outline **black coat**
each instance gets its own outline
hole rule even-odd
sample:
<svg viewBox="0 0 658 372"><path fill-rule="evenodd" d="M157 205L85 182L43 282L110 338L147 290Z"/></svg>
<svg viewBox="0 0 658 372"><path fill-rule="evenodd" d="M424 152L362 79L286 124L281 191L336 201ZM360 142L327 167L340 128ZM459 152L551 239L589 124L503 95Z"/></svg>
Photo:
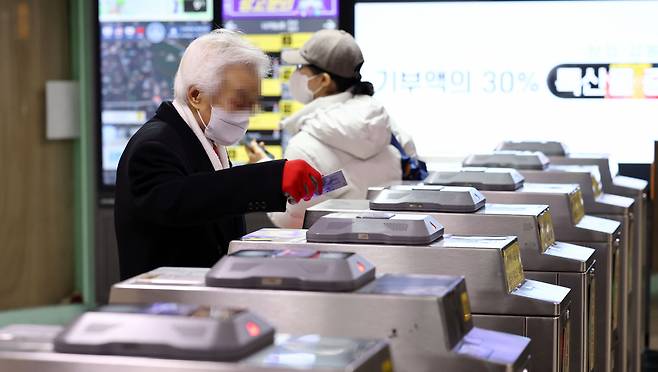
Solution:
<svg viewBox="0 0 658 372"><path fill-rule="evenodd" d="M118 243L121 277L125 279L162 266L193 267L210 267L226 253L229 242L246 234L243 213L261 211L285 211L286 200L281 189L284 161L273 161L215 171L201 143L170 102L165 102L158 109L155 116L144 125L130 140L119 161L115 197L115 224Z"/></svg>

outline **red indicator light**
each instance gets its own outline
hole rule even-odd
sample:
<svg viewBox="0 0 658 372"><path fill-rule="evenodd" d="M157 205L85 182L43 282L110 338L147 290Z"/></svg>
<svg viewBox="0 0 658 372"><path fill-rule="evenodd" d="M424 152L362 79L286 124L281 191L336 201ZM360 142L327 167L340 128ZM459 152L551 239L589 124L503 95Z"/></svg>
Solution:
<svg viewBox="0 0 658 372"><path fill-rule="evenodd" d="M247 333L252 337L260 336L261 330L259 325L253 322L250 321L246 323L245 327L247 331Z"/></svg>
<svg viewBox="0 0 658 372"><path fill-rule="evenodd" d="M357 261L357 268L359 272L364 273L366 269L365 265L360 262Z"/></svg>

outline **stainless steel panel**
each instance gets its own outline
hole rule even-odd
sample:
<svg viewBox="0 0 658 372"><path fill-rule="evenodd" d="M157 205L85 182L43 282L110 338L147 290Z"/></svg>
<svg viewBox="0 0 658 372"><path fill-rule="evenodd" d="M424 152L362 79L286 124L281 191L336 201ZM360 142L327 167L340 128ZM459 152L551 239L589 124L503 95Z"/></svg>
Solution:
<svg viewBox="0 0 658 372"><path fill-rule="evenodd" d="M535 192L531 192L532 184L529 184L514 192L500 191L482 191L486 198L488 203L519 204L548 204L553 218L555 226L558 220L572 222L570 207L569 197L567 193L561 193Z"/></svg>
<svg viewBox="0 0 658 372"><path fill-rule="evenodd" d="M401 273L453 275L465 277L473 312L495 314L558 315L563 310L560 303L566 299L561 287L549 286L541 282L528 283L511 294L507 292L501 249L509 244L510 238L502 239L498 248L487 249L450 246L450 238L427 247L348 244L313 243L312 247L319 250L355 252L369 260L380 273ZM244 249L278 249L277 244L270 242L249 242L233 241L229 251ZM535 288L521 296L521 291L531 286ZM543 300L538 296L549 296L552 300ZM560 293L553 293L556 289Z"/></svg>
<svg viewBox="0 0 658 372"><path fill-rule="evenodd" d="M648 331L646 323L647 295L648 272L647 259L648 252L647 235L647 200L646 195L643 190L631 189L626 189L623 195L631 197L635 192L635 203L631 217L633 248L629 258L630 262L631 284L632 291L635 296L631 299L628 332L629 341L628 346L631 354L629 358L629 371L638 372L641 367L641 357L644 351L647 347L645 338ZM616 191L621 191L625 188L616 187Z"/></svg>
<svg viewBox="0 0 658 372"><path fill-rule="evenodd" d="M633 359L628 340L629 336L628 332L629 316L636 314L629 306L636 302L632 291L633 287L630 278L634 256L638 255L639 247L633 244L631 231L634 231L631 213L633 208L634 200L630 198L604 193L596 196L592 186L592 177L585 166L582 171L573 172L555 171L540 172L534 171L521 171L527 182L564 183L576 183L580 185L587 214L619 221L622 225L622 246L620 254L621 266L621 278L620 283L623 293L621 300L622 302L619 313L620 330L618 335L619 349L616 359L615 371L626 372L629 359ZM592 166L595 171L599 170L598 166ZM637 322L633 318L629 322Z"/></svg>
<svg viewBox="0 0 658 372"><path fill-rule="evenodd" d="M615 258L619 256L618 245L613 244L614 238L619 232L621 227L620 222L586 215L575 227L572 223L563 223L556 230L556 238L575 244L581 244L596 250L597 268L596 275L597 307L599 311L596 318L596 326L597 334L601 335L601 342L597 342L596 365L604 371L611 371L611 350L615 347L612 342L612 305L613 293L616 304L615 309L619 309L619 302L621 298L617 293L622 287L612 286L613 280L613 253ZM367 208L367 201L353 200L330 200L308 209L306 214L309 224L324 214L336 211L345 212ZM614 280L615 284L620 281Z"/></svg>
<svg viewBox="0 0 658 372"><path fill-rule="evenodd" d="M568 315L566 310L565 315L558 317L537 317L511 316L503 316L476 314L473 317L475 325L479 327L488 327L495 330L507 332L515 331L514 333L520 335L524 335L531 338L530 352L532 357L532 363L533 371L568 372L568 371L561 369L559 363L563 356L560 346L560 332L563 324L567 324L565 320Z"/></svg>
<svg viewBox="0 0 658 372"><path fill-rule="evenodd" d="M593 165L598 167L604 189L605 191L606 186L610 186L608 183L612 178L608 159L607 157L592 155L593 156L574 154L568 157L554 156L549 157L551 164L556 165ZM610 190L605 192L611 192Z"/></svg>
<svg viewBox="0 0 658 372"><path fill-rule="evenodd" d="M574 225L565 221L557 220L555 227L556 239L577 244L582 244L586 246L590 242L605 242L610 240L610 236L616 233L622 227L618 221L597 217L590 215L585 215L578 224Z"/></svg>
<svg viewBox="0 0 658 372"><path fill-rule="evenodd" d="M558 271L585 271L587 267L587 261L566 259L562 257L547 255L541 252L538 228L538 222L535 216L511 215L489 214L487 210L491 205L487 205L483 213L469 214L443 213L428 213L437 218L444 227L446 233L457 234L484 235L516 235L521 246L523 263L525 269L537 271L553 270Z"/></svg>
<svg viewBox="0 0 658 372"><path fill-rule="evenodd" d="M623 214L626 208L632 207L632 201L627 198L605 193L597 197L594 193L592 185L592 175L586 171L580 172L550 171L532 171L520 170L521 174L525 177L525 181L529 183L540 183L579 184L585 205L586 213L594 215L607 213L618 214Z"/></svg>
<svg viewBox="0 0 658 372"><path fill-rule="evenodd" d="M230 372L237 371L260 372L289 371L291 366L281 367L273 367L248 358L240 362L232 363L225 363L198 361L190 361L135 357L51 353L44 352L0 352L0 372L115 372L119 370L123 372ZM391 371L390 353L386 342L381 341L374 344L371 348L360 355L355 355L351 361L343 363L344 367L334 367L328 366L311 368L306 370L317 372L350 372Z"/></svg>
<svg viewBox="0 0 658 372"><path fill-rule="evenodd" d="M612 355L616 348L617 341L613 342L613 329L616 333L618 326L616 319L621 299L620 300L621 287L617 284L619 280L619 275L618 270L613 270L614 263L618 255L619 248L611 242L601 242L597 243L583 243L596 250L596 268L594 277L596 282L595 286L596 308L595 318L596 330L596 359L594 363L597 371L612 371ZM616 320L613 324L613 318Z"/></svg>
<svg viewBox="0 0 658 372"><path fill-rule="evenodd" d="M571 321L572 320L571 332L573 345L570 366L570 371L587 371L589 343L593 341L589 339L590 325L590 321L594 322L596 320L589 318L588 284L590 280L590 272L594 274L594 266L586 273L567 273L545 272L526 272L527 277L533 279L570 288L573 296ZM593 329L595 324L591 325Z"/></svg>
<svg viewBox="0 0 658 372"><path fill-rule="evenodd" d="M635 300L635 293L632 289L631 281L632 277L631 273L632 269L632 246L633 248L632 234L625 233L631 230L630 221L630 217L627 213L626 215L600 215L600 217L612 220L616 220L622 224L622 228L615 236L615 242L619 241L619 258L618 256L620 296L618 318L619 322L618 326L617 341L619 345L615 359L615 371L627 372L632 353L630 349L628 328L630 323L629 315L633 315L631 306Z"/></svg>
<svg viewBox="0 0 658 372"><path fill-rule="evenodd" d="M568 311L560 317L555 319L532 317L527 318L526 322L527 334L532 339L549 339L553 340L553 344L551 348L537 348L531 347L531 351L534 360L541 361L546 361L543 363L550 363L553 371L568 372L570 364L572 347L570 334L572 327L570 315Z"/></svg>
<svg viewBox="0 0 658 372"><path fill-rule="evenodd" d="M541 253L539 236L537 216L546 210L546 206L493 204L487 204L484 208L475 213L451 213L429 212L424 213L435 217L444 227L444 231L449 234L476 235L516 235L521 246L524 269L540 271L574 271L583 272L587 270L591 262L543 254ZM307 209L303 227L308 228L324 215L335 212L346 212L365 211L369 210L368 202L360 200L348 200L342 199L327 201ZM399 213L411 213L409 212L395 212Z"/></svg>
<svg viewBox="0 0 658 372"><path fill-rule="evenodd" d="M495 330L502 332L520 335L526 335L526 317L522 316L506 315L473 314L474 323L477 327Z"/></svg>
<svg viewBox="0 0 658 372"><path fill-rule="evenodd" d="M646 192L648 183L644 180L621 176L612 176L608 157L583 154L577 154L572 157L551 157L551 162L555 164L574 165L594 165L598 167L604 192L627 197L634 199L633 214L634 228L632 233L635 247L631 252L631 261L633 277L631 281L631 287L635 295L631 306L628 329L629 339L628 347L632 355L629 359L629 371L639 371L641 367L641 355L647 346L645 338L646 332L646 326L645 321L647 301L646 294L647 272L646 257L648 248L647 243L647 224L646 205L647 201Z"/></svg>
<svg viewBox="0 0 658 372"><path fill-rule="evenodd" d="M112 286L110 303L139 303L165 301L221 306L229 304L234 307L245 307L264 317L274 325L277 331L294 334L315 333L327 336L385 339L390 341L393 358L397 371L434 371L437 365L446 366L446 370L460 371L468 358L457 358L449 352L445 337L446 328L455 325L446 323L437 297L421 296L377 295L358 293L332 293L214 288L197 285L182 286L134 284L132 279ZM527 358L527 349L522 352L514 365L508 367L498 364L480 362L478 368L468 363L475 370L486 367L498 371L517 371ZM198 282L203 284L203 276Z"/></svg>
<svg viewBox="0 0 658 372"><path fill-rule="evenodd" d="M319 250L356 252L373 262L380 272L393 272L434 274L441 273L461 273L466 279L475 319L486 319L490 323L479 323L484 327L519 334L524 322L514 322L509 319L519 319L521 318L507 315L493 316L495 301L503 301L511 295L505 293L495 275L501 266L496 259L487 260L487 256L500 256L499 249L474 248L463 248L451 247L451 236L429 247L395 246L356 244L305 243L301 241L296 242L238 241L232 242L229 250L233 252L242 249L279 249L283 245L287 247L304 246ZM547 273L547 278L557 285L558 277L564 277L566 283L579 289L578 284L568 280L570 273ZM510 307L507 313L530 315L528 307ZM573 346L580 345L582 335L575 332ZM585 282L586 272L571 275ZM508 245L510 239L500 239L500 248ZM572 362L574 367L578 367L578 360L574 358ZM555 314L565 313L565 307L561 307L560 312ZM584 316L582 308L576 316ZM582 324L587 320L581 319L575 323ZM499 292L487 292L495 289ZM501 319L500 325L495 323ZM582 306L581 300L578 305Z"/></svg>

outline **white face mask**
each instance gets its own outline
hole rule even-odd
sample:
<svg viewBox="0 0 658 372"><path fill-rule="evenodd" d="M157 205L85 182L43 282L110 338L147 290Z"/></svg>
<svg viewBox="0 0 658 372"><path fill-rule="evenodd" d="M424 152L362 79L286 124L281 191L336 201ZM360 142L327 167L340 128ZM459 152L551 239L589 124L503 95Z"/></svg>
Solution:
<svg viewBox="0 0 658 372"><path fill-rule="evenodd" d="M309 81L315 78L320 75L316 75L310 78L297 70L291 76L289 82L290 93L292 98L304 104L308 104L309 102L313 101L315 94L322 88L320 88L315 91L311 91L308 86Z"/></svg>
<svg viewBox="0 0 658 372"><path fill-rule="evenodd" d="M246 110L244 111L228 112L219 107L212 106L210 119L207 125L203 120L199 111L196 112L204 126L204 132L205 136L216 144L227 146L238 142L245 134L248 128L251 111Z"/></svg>

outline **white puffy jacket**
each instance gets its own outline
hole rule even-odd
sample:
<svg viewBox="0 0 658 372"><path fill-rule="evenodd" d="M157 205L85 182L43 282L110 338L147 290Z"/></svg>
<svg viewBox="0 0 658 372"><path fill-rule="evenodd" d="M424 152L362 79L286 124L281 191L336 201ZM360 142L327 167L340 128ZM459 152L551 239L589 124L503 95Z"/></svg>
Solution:
<svg viewBox="0 0 658 372"><path fill-rule="evenodd" d="M392 130L409 155L415 156L415 148L409 138L397 132L385 108L373 98L366 95L354 95L348 92L316 99L301 110L281 123L283 129L292 135L283 158L305 160L323 175L342 169L349 186L315 198L308 202L302 201L295 205L288 204L286 212L268 214L275 225L284 228L301 228L306 208L325 200L338 198L361 199L366 197L368 187L380 185L401 179L400 152L390 144Z"/></svg>

